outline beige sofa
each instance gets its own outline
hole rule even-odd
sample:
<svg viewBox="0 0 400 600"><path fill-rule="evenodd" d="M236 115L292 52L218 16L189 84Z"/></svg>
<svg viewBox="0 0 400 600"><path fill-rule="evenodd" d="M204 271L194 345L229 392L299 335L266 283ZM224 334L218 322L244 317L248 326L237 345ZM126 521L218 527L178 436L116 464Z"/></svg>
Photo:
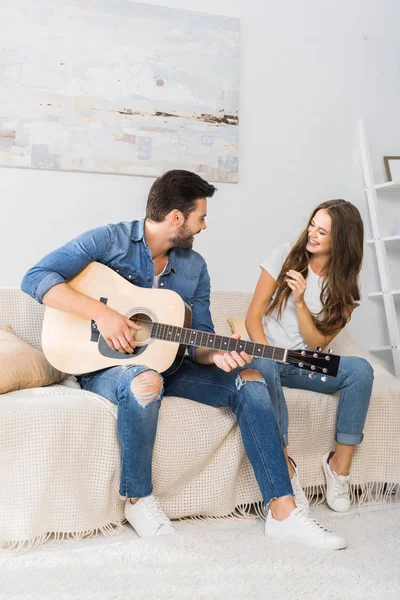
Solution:
<svg viewBox="0 0 400 600"><path fill-rule="evenodd" d="M5 547L24 548L39 546L48 538L81 537L101 531L107 535L120 533L123 519L123 502L119 496L120 453L116 430L116 407L98 395L82 391L71 377L60 385L13 392L0 396L0 544ZM165 397L162 405L153 462L155 491L170 518L200 515L211 517L245 514L249 507L262 500L251 468L244 452L235 418L228 409L217 409L181 398ZM400 381L375 364L374 391L365 429L365 441L356 452L352 480L352 499L354 503L394 500L399 493L400 475ZM286 389L290 418L290 453L298 462L302 482L310 498L324 501L324 481L320 460L323 453L333 448L337 395L333 396ZM17 289L3 288L0 292L0 325L11 325L20 337L39 348L43 307ZM251 294L242 293L214 292L212 296L212 313L217 333L230 335L227 317L245 316ZM365 355L346 333L342 332L332 345L337 354Z"/></svg>

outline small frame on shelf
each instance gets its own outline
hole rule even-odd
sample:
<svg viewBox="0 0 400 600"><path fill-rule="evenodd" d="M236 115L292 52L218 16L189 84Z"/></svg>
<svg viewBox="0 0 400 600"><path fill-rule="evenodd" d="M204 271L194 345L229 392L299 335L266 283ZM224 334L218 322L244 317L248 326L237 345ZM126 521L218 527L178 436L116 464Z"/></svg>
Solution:
<svg viewBox="0 0 400 600"><path fill-rule="evenodd" d="M384 156L384 161L385 169L388 181L400 181L400 156Z"/></svg>

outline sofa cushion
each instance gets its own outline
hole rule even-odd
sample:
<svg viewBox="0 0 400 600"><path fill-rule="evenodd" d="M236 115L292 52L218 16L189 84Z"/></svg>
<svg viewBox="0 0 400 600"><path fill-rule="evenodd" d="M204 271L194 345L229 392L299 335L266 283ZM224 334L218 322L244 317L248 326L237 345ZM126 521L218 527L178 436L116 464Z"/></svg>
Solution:
<svg viewBox="0 0 400 600"><path fill-rule="evenodd" d="M21 389L32 388L50 385L61 381L68 376L53 368L48 362L42 352L34 348L21 339L16 335L11 327L0 327L0 394Z"/></svg>

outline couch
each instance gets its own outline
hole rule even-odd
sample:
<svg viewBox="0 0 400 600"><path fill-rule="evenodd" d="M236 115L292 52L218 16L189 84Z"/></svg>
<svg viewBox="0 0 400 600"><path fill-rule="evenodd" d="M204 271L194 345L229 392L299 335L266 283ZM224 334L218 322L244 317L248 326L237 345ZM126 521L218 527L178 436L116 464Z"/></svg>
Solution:
<svg viewBox="0 0 400 600"><path fill-rule="evenodd" d="M40 547L47 539L80 538L101 532L108 536L122 533L123 502L119 495L120 452L116 429L116 407L104 398L81 389L71 376L61 384L6 393L0 396L0 546L18 549ZM246 516L254 506L262 508L261 496L251 467L245 454L235 418L228 409L219 409L176 397L165 397L161 409L153 462L154 490L168 516L173 519L188 517L216 518L231 516ZM393 501L399 496L400 472L400 381L375 363L375 378L372 401L366 424L364 443L357 449L353 465L351 491L353 504ZM334 423L338 397L285 388L290 417L290 453L298 463L302 483L309 498L317 502L324 501L325 488L320 456L334 447ZM3 287L0 291L0 325L11 325L18 336L39 349L44 308L18 289ZM232 316L244 316L251 297L250 293L213 292L211 310L217 333L231 335L227 319ZM332 343L335 353L367 357L344 330Z"/></svg>

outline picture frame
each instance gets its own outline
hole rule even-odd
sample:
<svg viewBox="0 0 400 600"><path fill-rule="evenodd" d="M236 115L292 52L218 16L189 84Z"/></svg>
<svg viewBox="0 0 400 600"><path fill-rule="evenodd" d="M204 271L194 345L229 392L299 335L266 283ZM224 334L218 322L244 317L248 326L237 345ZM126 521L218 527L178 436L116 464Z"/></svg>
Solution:
<svg viewBox="0 0 400 600"><path fill-rule="evenodd" d="M400 181L400 156L384 156L384 161L385 169L388 181Z"/></svg>
<svg viewBox="0 0 400 600"><path fill-rule="evenodd" d="M0 70L0 167L12 167L120 175L157 177L169 170L183 168L196 173L208 181L238 183L239 173L240 23L240 19L123 0L98 0L89 3L66 0L57 0L57 9L49 1L19 0L12 2L0 2L0 23L13 23L12 27L1 27Z"/></svg>

